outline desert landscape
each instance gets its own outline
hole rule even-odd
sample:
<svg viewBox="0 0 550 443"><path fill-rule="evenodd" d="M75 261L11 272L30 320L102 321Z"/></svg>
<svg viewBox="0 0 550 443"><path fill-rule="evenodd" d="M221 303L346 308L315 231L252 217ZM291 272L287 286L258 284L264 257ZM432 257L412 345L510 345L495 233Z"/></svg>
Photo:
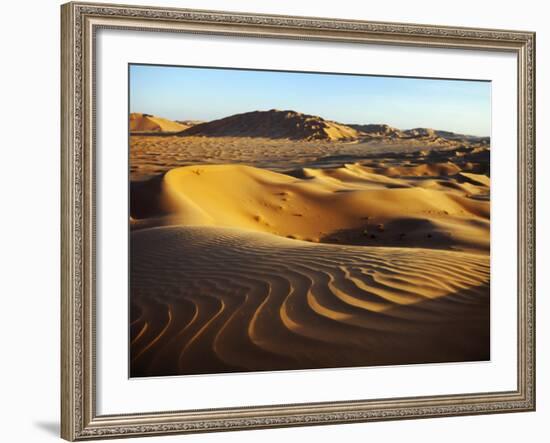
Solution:
<svg viewBox="0 0 550 443"><path fill-rule="evenodd" d="M130 376L136 377L489 360L490 356L490 137L458 134L447 130L426 128L400 129L384 124L349 124L291 110L251 110L210 121L175 120L142 113L130 113Z"/></svg>

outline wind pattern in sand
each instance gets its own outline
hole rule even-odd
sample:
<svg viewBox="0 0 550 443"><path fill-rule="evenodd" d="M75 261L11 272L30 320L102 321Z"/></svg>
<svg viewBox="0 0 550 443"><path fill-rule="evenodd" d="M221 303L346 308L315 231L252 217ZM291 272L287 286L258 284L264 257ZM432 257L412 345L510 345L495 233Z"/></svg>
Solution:
<svg viewBox="0 0 550 443"><path fill-rule="evenodd" d="M384 125L346 125L296 113L272 110L239 115L209 123L177 122L146 115L131 115L130 276L130 376L136 377L489 360L490 356L490 199L489 140L423 128L403 131ZM289 136L298 121L302 129Z"/></svg>

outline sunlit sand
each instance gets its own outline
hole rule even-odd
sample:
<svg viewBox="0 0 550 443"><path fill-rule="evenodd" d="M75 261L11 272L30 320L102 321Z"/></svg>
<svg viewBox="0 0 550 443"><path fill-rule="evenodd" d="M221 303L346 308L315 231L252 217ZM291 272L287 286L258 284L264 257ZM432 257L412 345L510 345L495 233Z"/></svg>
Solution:
<svg viewBox="0 0 550 443"><path fill-rule="evenodd" d="M176 133L177 127L164 122L164 130L153 130L143 122L130 139L131 179L130 237L131 271L131 376L145 376L488 360L489 356L489 275L490 201L489 140L418 128L415 133L378 125L350 127L335 122L311 121L292 139L285 125L271 125L272 132L263 137L253 132L262 122L246 117L214 124L190 125ZM271 111L270 120L297 118L287 111ZM157 135L138 133L149 130Z"/></svg>

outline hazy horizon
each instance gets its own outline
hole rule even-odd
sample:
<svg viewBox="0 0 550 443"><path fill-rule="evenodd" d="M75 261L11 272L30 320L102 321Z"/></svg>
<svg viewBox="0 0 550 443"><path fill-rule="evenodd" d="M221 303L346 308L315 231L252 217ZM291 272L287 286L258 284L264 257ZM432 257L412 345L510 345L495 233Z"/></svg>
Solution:
<svg viewBox="0 0 550 443"><path fill-rule="evenodd" d="M271 109L290 110L313 115L345 124L386 124L402 129L425 127L478 136L490 136L491 122L491 83L487 81L433 79L363 75L312 73L211 68L181 67L131 64L129 69L130 85L130 112L146 113L174 120L201 120L208 121L257 110L264 111Z"/></svg>

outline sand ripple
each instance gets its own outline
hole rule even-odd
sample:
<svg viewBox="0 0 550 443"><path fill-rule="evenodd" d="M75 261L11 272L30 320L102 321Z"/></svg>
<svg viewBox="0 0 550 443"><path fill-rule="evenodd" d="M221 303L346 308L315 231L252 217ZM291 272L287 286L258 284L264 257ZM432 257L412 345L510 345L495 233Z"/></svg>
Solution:
<svg viewBox="0 0 550 443"><path fill-rule="evenodd" d="M131 376L148 376L265 370L296 369L484 360L489 358L489 259L486 255L431 249L370 247L310 243L242 229L196 226L172 226L138 230L131 233Z"/></svg>

